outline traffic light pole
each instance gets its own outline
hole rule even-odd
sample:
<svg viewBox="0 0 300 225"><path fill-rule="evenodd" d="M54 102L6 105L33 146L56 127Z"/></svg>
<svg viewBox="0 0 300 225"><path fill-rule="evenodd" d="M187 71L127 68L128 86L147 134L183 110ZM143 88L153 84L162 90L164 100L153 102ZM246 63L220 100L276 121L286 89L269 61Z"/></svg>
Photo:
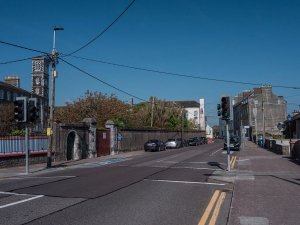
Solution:
<svg viewBox="0 0 300 225"><path fill-rule="evenodd" d="M28 125L25 125L25 146L26 162L26 172L25 172L27 176L29 173L29 145L28 130Z"/></svg>
<svg viewBox="0 0 300 225"><path fill-rule="evenodd" d="M226 134L227 142L226 140L227 144L227 169L229 173L230 171L230 144L229 129L229 120L225 120L226 122Z"/></svg>

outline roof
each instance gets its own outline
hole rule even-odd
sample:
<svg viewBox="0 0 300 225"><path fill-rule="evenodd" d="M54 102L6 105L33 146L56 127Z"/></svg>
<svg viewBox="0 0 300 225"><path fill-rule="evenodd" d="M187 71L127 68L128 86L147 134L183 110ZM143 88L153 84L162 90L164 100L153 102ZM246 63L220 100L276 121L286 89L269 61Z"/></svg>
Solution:
<svg viewBox="0 0 300 225"><path fill-rule="evenodd" d="M183 107L184 108L198 108L200 107L200 103L196 101L175 101L175 103Z"/></svg>

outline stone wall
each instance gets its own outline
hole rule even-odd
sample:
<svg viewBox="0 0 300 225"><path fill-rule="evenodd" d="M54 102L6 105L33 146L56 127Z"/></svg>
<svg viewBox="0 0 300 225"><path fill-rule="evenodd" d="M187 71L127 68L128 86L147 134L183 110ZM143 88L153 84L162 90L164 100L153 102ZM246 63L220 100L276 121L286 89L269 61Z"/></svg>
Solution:
<svg viewBox="0 0 300 225"><path fill-rule="evenodd" d="M19 154L21 155L17 155L5 157L0 157L0 168L10 167L21 166L25 166L26 162L25 154ZM43 153L39 154L30 154L28 159L29 165L41 163L45 163L45 167L46 165L47 157L47 153ZM24 169L25 171L25 168Z"/></svg>
<svg viewBox="0 0 300 225"><path fill-rule="evenodd" d="M181 131L164 130L158 129L123 129L118 132L122 135L122 139L118 142L118 147L120 151L129 151L140 150L144 148L144 144L147 140L154 139L159 139L163 141L165 141L170 138L181 138L181 135L183 139L188 139L192 137L205 137L205 131L185 131L181 133Z"/></svg>
<svg viewBox="0 0 300 225"><path fill-rule="evenodd" d="M286 140L281 142L281 140L270 139L266 139L265 144L265 148L277 154L288 156L290 156L290 148L289 144Z"/></svg>
<svg viewBox="0 0 300 225"><path fill-rule="evenodd" d="M291 154L293 158L300 159L300 140L296 139L297 140L293 139L291 143Z"/></svg>

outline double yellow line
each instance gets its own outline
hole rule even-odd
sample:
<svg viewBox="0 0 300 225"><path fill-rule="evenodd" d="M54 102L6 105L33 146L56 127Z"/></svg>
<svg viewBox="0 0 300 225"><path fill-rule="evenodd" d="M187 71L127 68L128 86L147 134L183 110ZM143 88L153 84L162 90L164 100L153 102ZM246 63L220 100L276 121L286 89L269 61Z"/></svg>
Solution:
<svg viewBox="0 0 300 225"><path fill-rule="evenodd" d="M230 161L230 167L233 168L234 168L235 162L236 164L236 158L238 157L234 156L233 156Z"/></svg>
<svg viewBox="0 0 300 225"><path fill-rule="evenodd" d="M225 192L221 192L218 190L216 190L213 195L207 207L198 224L199 225L205 225L210 215L211 214L210 220L208 225L215 225L221 206L225 198L226 194ZM213 210L213 212L211 211ZM210 213L212 212L212 214Z"/></svg>

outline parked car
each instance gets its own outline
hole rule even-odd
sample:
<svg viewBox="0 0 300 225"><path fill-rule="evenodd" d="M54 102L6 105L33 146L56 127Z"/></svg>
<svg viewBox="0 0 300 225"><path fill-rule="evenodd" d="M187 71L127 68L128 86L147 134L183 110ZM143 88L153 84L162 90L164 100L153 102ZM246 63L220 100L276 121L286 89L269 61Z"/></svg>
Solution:
<svg viewBox="0 0 300 225"><path fill-rule="evenodd" d="M199 139L196 137L192 137L194 138L189 138L188 141L188 145L191 146L196 146L200 145Z"/></svg>
<svg viewBox="0 0 300 225"><path fill-rule="evenodd" d="M182 142L181 139L168 139L165 143L166 148L178 148L182 146Z"/></svg>
<svg viewBox="0 0 300 225"><path fill-rule="evenodd" d="M189 146L188 141L189 140L183 139L182 140L182 147L186 147Z"/></svg>
<svg viewBox="0 0 300 225"><path fill-rule="evenodd" d="M147 151L159 151L166 150L166 147L163 141L156 139L150 139L152 140L148 140L144 145L144 150Z"/></svg>
<svg viewBox="0 0 300 225"><path fill-rule="evenodd" d="M200 137L200 138L202 142L202 144L207 144L208 142L206 137Z"/></svg>
<svg viewBox="0 0 300 225"><path fill-rule="evenodd" d="M237 150L237 152L240 148L240 140L238 136L233 136L229 138L229 144L230 144L229 146L231 150ZM224 138L224 150L227 150L227 138Z"/></svg>
<svg viewBox="0 0 300 225"><path fill-rule="evenodd" d="M177 142L181 143L180 144L179 148L180 147L184 147L188 146L187 140L180 138L176 139L177 141Z"/></svg>

